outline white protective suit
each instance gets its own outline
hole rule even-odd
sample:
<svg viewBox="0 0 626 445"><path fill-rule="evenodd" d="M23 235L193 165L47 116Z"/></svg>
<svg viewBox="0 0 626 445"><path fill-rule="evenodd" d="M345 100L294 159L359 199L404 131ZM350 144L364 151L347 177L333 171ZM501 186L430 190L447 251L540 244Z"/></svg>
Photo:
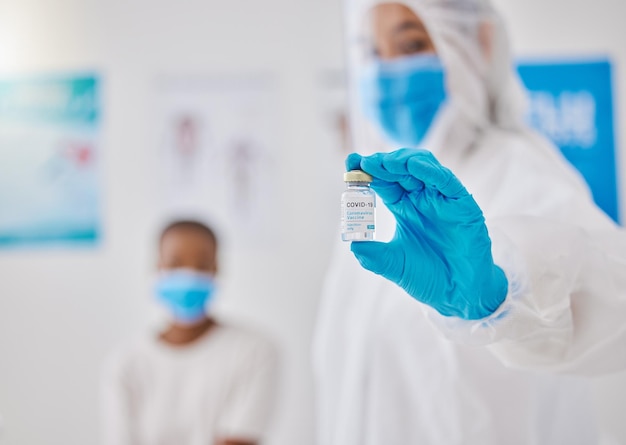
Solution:
<svg viewBox="0 0 626 445"><path fill-rule="evenodd" d="M586 387L586 377L626 369L626 234L595 206L582 179L552 145L523 125L523 92L512 70L507 38L501 21L486 1L413 0L404 2L420 16L430 33L445 68L449 100L422 144L459 178L483 210L492 240L494 260L505 271L510 284L506 300L496 312L485 319L467 321L441 315L410 297L398 286L362 268L350 251L349 244L337 241L321 304L314 348L320 445L478 444L482 445L597 444L593 415ZM381 203L377 210L377 239L391 240L396 225L392 215ZM371 1L348 7L348 37L351 42ZM477 37L481 24L488 24L492 39L488 58ZM355 135L355 140L366 154L374 148Z"/></svg>

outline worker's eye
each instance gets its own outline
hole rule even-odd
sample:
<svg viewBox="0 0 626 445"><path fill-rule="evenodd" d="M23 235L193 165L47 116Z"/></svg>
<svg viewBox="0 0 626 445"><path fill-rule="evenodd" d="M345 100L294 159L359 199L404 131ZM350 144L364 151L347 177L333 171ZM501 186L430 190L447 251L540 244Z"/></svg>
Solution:
<svg viewBox="0 0 626 445"><path fill-rule="evenodd" d="M427 39L423 38L415 38L413 39L408 39L403 41L398 44L399 53L405 55L409 55L418 53L426 51L429 49L429 43Z"/></svg>
<svg viewBox="0 0 626 445"><path fill-rule="evenodd" d="M380 52L378 48L371 42L366 43L362 43L360 49L360 56L363 61L368 62L374 59L380 59Z"/></svg>

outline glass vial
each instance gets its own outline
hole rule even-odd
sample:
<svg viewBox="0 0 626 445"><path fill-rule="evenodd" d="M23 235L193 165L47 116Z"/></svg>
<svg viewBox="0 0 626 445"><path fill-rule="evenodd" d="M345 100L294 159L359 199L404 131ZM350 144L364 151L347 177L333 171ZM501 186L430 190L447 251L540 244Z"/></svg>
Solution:
<svg viewBox="0 0 626 445"><path fill-rule="evenodd" d="M375 231L375 209L376 205L375 192L369 187L373 177L360 170L352 170L344 174L344 181L346 184L346 190L342 193L341 200L341 235L343 241L369 241L374 239Z"/></svg>

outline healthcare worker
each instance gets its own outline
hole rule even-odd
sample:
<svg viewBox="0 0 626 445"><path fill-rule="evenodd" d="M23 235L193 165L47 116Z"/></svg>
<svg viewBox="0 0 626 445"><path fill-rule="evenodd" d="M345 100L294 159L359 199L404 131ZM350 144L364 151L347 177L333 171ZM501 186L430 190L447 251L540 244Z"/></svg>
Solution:
<svg viewBox="0 0 626 445"><path fill-rule="evenodd" d="M592 444L598 441L586 386L588 377L626 369L626 235L595 206L582 179L549 143L523 123L524 94L513 70L506 33L501 20L486 0L408 0L402 3L348 0L347 23L354 140L360 153L348 157L347 169L362 169L374 177L372 185L379 197L376 242L338 243L328 273L318 321L314 355L318 391L319 443L325 445L479 444L483 445Z"/></svg>

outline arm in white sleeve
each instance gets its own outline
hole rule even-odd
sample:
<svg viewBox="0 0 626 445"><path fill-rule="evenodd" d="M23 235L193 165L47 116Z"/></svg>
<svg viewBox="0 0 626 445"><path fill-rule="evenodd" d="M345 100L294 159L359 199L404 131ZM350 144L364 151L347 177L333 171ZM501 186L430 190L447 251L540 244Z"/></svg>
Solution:
<svg viewBox="0 0 626 445"><path fill-rule="evenodd" d="M477 158L471 168L480 172L481 186L477 188L485 205L487 225L491 239L494 262L504 270L509 283L508 294L502 305L491 315L481 320L467 321L428 312L429 316L447 337L459 342L485 345L507 366L519 368L585 375L597 375L626 369L626 232L614 224L594 203L584 180L558 153L557 149L531 131L512 137L495 132L483 154Z"/></svg>
<svg viewBox="0 0 626 445"><path fill-rule="evenodd" d="M113 357L107 361L103 370L100 393L101 411L101 444L106 445L138 445L134 432L134 412L132 392L129 381L124 369L123 362L119 357Z"/></svg>
<svg viewBox="0 0 626 445"><path fill-rule="evenodd" d="M578 199L578 205L572 206L571 223L533 216L514 216L492 220L490 227L493 243L494 262L504 269L509 281L509 290L506 300L494 314L479 321L467 321L428 314L446 335L458 341L467 341L488 346L501 361L511 367L548 370L557 372L592 375L626 370L626 233L611 223L592 203Z"/></svg>

